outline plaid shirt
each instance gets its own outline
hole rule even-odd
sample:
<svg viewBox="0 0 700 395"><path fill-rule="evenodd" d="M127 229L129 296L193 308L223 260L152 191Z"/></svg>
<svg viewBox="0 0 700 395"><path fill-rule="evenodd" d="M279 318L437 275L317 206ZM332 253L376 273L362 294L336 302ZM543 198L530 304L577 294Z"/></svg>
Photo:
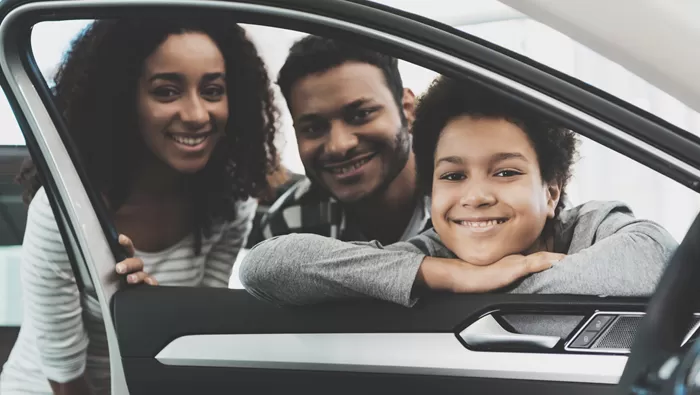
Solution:
<svg viewBox="0 0 700 395"><path fill-rule="evenodd" d="M304 178L293 185L271 206L262 221L262 233L264 239L292 233L312 233L347 241L368 241L357 225L348 218L341 204L313 185L308 178ZM433 226L430 220L430 201L427 197L420 200L414 211L410 222L401 238L402 242Z"/></svg>

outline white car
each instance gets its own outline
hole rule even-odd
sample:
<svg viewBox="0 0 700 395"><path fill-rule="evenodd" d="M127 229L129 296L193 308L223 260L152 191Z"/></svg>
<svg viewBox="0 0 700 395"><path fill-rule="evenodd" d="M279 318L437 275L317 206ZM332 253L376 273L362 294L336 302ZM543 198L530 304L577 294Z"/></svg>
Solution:
<svg viewBox="0 0 700 395"><path fill-rule="evenodd" d="M138 12L146 7L165 13L180 9L214 8L238 13L241 23L260 24L353 39L439 73L474 79L510 97L521 99L534 110L554 117L578 133L620 153L696 192L700 192L700 138L606 92L534 61L433 20L365 0L169 0L4 0L0 5L0 81L26 139L28 150L47 178L45 184L83 291L94 294L101 306L109 344L113 394L313 393L544 394L680 393L686 387L700 386L695 364L698 299L700 220L692 225L652 299L564 295L437 295L424 298L412 309L371 301L281 309L256 299L243 290L145 286L122 289L113 273L119 250L115 230L95 192L84 185L84 170L59 123L48 89L30 52L29 26L46 19L93 19ZM502 0L507 5L571 37L631 70L695 110L700 110L699 30L700 4L691 0L616 0ZM0 147L0 166L17 167L25 148ZM0 236L21 239L21 231L2 227ZM471 2L454 0L450 6L466 14ZM18 196L19 189L10 186L0 194ZM0 188L10 184L8 178L0 180Z"/></svg>

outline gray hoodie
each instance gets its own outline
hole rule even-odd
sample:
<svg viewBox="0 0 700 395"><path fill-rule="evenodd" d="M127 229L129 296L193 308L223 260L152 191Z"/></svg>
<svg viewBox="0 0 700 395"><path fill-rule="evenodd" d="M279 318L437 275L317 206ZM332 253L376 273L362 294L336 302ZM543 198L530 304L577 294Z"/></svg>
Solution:
<svg viewBox="0 0 700 395"><path fill-rule="evenodd" d="M419 267L425 256L456 258L442 243L438 235L431 229L406 241L383 246L378 242L345 242L312 234L293 234L272 238L256 245L243 260L240 272L242 282L250 294L279 305L301 305L349 298L370 297L409 306L416 302L412 289ZM621 296L646 296L651 294L677 244L671 235L659 225L651 221L636 219L628 206L619 202L593 201L562 212L554 222L554 252L565 253L566 257L549 270L531 275L501 291L515 293L571 294Z"/></svg>

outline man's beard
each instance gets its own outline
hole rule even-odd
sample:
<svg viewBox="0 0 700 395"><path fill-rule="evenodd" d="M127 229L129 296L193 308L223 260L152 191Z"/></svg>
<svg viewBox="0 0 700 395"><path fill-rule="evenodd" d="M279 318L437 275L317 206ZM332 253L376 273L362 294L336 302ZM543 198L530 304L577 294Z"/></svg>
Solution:
<svg viewBox="0 0 700 395"><path fill-rule="evenodd" d="M389 187L404 169L410 157L412 140L412 135L408 132L408 128L402 125L394 140L392 152L392 157L386 168L384 167L380 170L385 174L380 184L371 191L360 197L351 201L344 201L338 198L326 184L322 180L321 175L313 171L312 175L308 175L312 182L320 186L327 194L343 204L358 206L369 203L384 194Z"/></svg>

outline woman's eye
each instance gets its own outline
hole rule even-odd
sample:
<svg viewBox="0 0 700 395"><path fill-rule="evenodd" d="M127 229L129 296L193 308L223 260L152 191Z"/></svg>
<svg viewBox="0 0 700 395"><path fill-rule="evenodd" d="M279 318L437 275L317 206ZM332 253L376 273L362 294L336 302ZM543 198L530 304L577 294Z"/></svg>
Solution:
<svg viewBox="0 0 700 395"><path fill-rule="evenodd" d="M522 173L518 171L514 170L502 170L494 174L497 177L511 177L515 176L523 174Z"/></svg>
<svg viewBox="0 0 700 395"><path fill-rule="evenodd" d="M208 98L219 98L225 94L225 88L220 86L211 86L206 88L202 90L202 95Z"/></svg>
<svg viewBox="0 0 700 395"><path fill-rule="evenodd" d="M163 86L165 87L160 87L156 88L152 91L153 95L159 98L162 98L169 99L173 98L179 94L179 90L173 87Z"/></svg>
<svg viewBox="0 0 700 395"><path fill-rule="evenodd" d="M449 173L445 174L440 177L441 180L454 181L460 181L465 179L467 177L462 173L456 173L452 172L454 173Z"/></svg>

